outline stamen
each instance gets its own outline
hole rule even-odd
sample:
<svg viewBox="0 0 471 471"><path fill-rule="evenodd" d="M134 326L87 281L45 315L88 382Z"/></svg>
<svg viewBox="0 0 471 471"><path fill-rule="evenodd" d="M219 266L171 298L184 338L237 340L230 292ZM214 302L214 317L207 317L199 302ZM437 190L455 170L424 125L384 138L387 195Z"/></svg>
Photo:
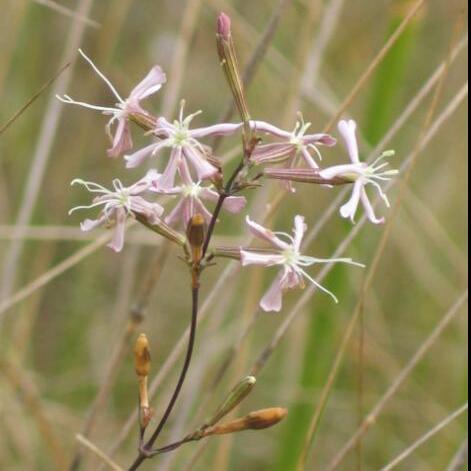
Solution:
<svg viewBox="0 0 471 471"><path fill-rule="evenodd" d="M115 108L107 107L96 105L89 104L85 102L76 101L69 96L65 95L62 97L58 95L55 95L57 99L64 103L77 105L82 107L90 109L104 112L113 113L113 114L122 110L119 110Z"/></svg>
<svg viewBox="0 0 471 471"><path fill-rule="evenodd" d="M96 66L90 58L80 49L78 51L82 56L90 65L94 70L102 79L108 86L112 92L122 104L125 102L121 97L109 80Z"/></svg>

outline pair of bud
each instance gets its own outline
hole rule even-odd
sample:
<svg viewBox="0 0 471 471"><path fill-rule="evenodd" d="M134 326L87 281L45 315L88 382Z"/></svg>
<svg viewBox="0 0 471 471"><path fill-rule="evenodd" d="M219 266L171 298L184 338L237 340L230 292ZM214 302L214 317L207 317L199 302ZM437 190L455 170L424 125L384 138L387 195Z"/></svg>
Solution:
<svg viewBox="0 0 471 471"><path fill-rule="evenodd" d="M256 383L256 378L252 376L247 376L240 381L229 393L225 399L210 419L205 422L200 428L188 437L189 440L198 440L209 436L233 433L246 430L256 430L270 427L281 421L287 414L287 410L279 407L268 408L254 411L243 417L219 424L220 420L233 410L250 394Z"/></svg>

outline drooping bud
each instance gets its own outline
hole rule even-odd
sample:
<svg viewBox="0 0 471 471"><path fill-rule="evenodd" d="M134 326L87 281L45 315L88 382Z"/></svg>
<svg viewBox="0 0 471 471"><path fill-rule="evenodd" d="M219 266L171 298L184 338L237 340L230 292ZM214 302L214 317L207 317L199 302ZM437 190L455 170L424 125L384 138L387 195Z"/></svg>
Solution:
<svg viewBox="0 0 471 471"><path fill-rule="evenodd" d="M221 64L230 87L241 118L244 123L244 128L248 137L250 134L250 124L249 126L250 117L244 91L243 83L241 78L240 71L231 32L231 20L226 14L220 13L217 20L217 49Z"/></svg>
<svg viewBox="0 0 471 471"><path fill-rule="evenodd" d="M199 263L203 255L203 248L205 240L205 221L203 215L199 213L195 213L190 220L187 227L187 237L191 252L191 258L194 263Z"/></svg>
<svg viewBox="0 0 471 471"><path fill-rule="evenodd" d="M254 387L256 382L256 378L252 376L247 376L240 381L229 393L226 397L224 401L217 410L211 419L207 421L203 427L213 426L226 415L230 412L248 396Z"/></svg>
<svg viewBox="0 0 471 471"><path fill-rule="evenodd" d="M284 408L277 407L271 408L263 409L249 413L248 415L242 418L208 428L204 430L203 437L214 435L228 434L248 430L257 430L267 428L275 425L286 417L288 411Z"/></svg>

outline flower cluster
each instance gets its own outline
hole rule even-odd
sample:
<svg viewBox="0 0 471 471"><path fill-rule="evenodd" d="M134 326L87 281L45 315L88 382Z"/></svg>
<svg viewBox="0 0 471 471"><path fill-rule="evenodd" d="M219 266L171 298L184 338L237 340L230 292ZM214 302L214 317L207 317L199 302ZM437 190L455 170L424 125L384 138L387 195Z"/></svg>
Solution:
<svg viewBox="0 0 471 471"><path fill-rule="evenodd" d="M311 125L300 116L292 131L283 130L268 122L250 119L240 123L220 123L202 127L192 127L193 122L201 111L185 116L183 101L177 119L170 121L163 117L156 117L141 106L141 101L157 92L167 80L160 66L154 66L124 100L109 80L83 52L79 52L108 86L117 101L114 106L100 106L74 100L68 95L58 98L64 102L99 111L111 117L105 128L112 143L107 153L111 157L123 156L126 168L135 168L146 162L152 167L141 180L127 187L117 179L113 180L113 189L109 190L99 184L78 179L71 182L82 184L89 192L98 194L90 205L74 207L70 212L80 209L101 207L101 211L95 220L87 219L81 223L82 230L88 231L99 226L114 227L114 234L109 246L118 253L123 247L127 218L136 218L154 226L165 224L184 231L195 214L201 215L208 226L214 225L220 213L205 206L209 204L232 213L240 213L246 205L246 198L237 194L245 188L258 185L261 178L281 178L289 191L293 191L293 181L314 182L326 186L353 185L351 197L340 209L340 215L353 221L360 201L371 223L379 224L385 219L376 216L365 188L368 184L376 189L387 207L390 203L379 184L397 174L396 170L385 170L387 163L383 159L394 154L390 151L384 152L372 165L360 161L354 120L340 121L338 129L345 142L350 163L322 168L320 146L333 147L337 140L327 133L308 133ZM240 248L236 253L242 265L278 266L280 270L273 283L261 301L260 306L264 311L280 311L282 304L282 294L286 289L304 286L304 279L336 299L332 293L318 283L306 272L305 268L318 263L341 262L363 266L348 259L321 259L301 254L301 243L306 227L303 216L297 215L294 220L294 234L270 231L246 217L247 226L253 235L269 244L271 249ZM221 164L205 140L219 136L228 136L242 133L245 137L248 129L255 143L249 154L243 157L242 171L235 175L230 187L224 186L224 175ZM141 149L133 150L131 122L144 129L153 142ZM162 201L178 199L170 210L164 209ZM275 164L282 164L277 169L266 168Z"/></svg>

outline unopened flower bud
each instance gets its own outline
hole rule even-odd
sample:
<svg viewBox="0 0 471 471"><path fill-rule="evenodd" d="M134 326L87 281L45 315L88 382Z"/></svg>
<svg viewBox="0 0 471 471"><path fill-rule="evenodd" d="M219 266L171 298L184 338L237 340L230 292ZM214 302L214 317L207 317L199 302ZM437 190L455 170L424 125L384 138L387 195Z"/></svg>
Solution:
<svg viewBox="0 0 471 471"><path fill-rule="evenodd" d="M248 424L247 428L254 429L262 429L270 427L276 424L286 417L287 413L288 413L287 409L278 407L263 409L249 413L245 418Z"/></svg>
<svg viewBox="0 0 471 471"><path fill-rule="evenodd" d="M137 339L134 349L135 371L138 376L148 376L150 371L151 359L148 340L145 334L140 334Z"/></svg>
<svg viewBox="0 0 471 471"><path fill-rule="evenodd" d="M237 107L242 120L244 123L246 133L250 133L250 128L249 124L250 118L239 68L231 33L231 22L229 17L221 12L217 20L217 49L221 64L232 92Z"/></svg>
<svg viewBox="0 0 471 471"><path fill-rule="evenodd" d="M222 37L223 39L228 40L230 35L231 35L231 21L230 19L225 13L221 12L218 17L217 22L217 31L218 35Z"/></svg>
<svg viewBox="0 0 471 471"><path fill-rule="evenodd" d="M288 412L285 408L276 407L274 408L268 408L252 412L246 416L220 425L216 425L208 428L204 431L202 436L205 437L212 435L216 435L233 433L245 430L255 430L267 428L275 425L282 420L286 416Z"/></svg>
<svg viewBox="0 0 471 471"><path fill-rule="evenodd" d="M214 425L222 418L235 408L239 404L249 395L256 383L256 378L252 376L247 376L240 381L229 393L223 402L214 415L205 425L205 427Z"/></svg>
<svg viewBox="0 0 471 471"><path fill-rule="evenodd" d="M202 252L205 239L205 222L204 217L200 213L196 213L190 220L188 224L187 231L187 237L190 247L191 251L192 261L197 263L202 260L203 252Z"/></svg>

